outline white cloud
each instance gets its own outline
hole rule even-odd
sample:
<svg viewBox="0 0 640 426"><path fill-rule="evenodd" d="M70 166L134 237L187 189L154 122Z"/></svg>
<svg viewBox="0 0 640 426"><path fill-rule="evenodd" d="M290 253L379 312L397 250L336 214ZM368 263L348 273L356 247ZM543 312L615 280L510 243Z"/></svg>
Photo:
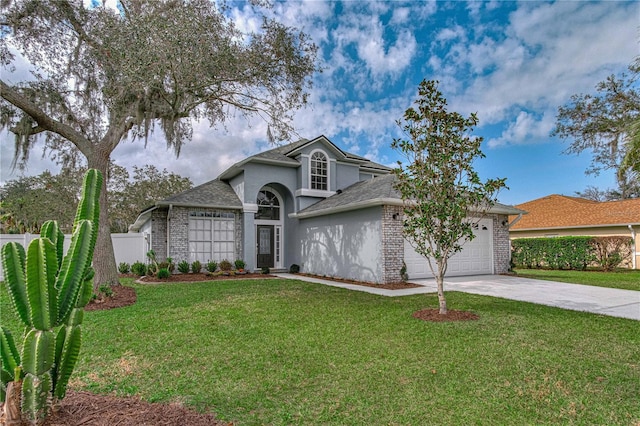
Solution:
<svg viewBox="0 0 640 426"><path fill-rule="evenodd" d="M520 111L514 121L511 121L507 127L498 138L494 138L487 141L488 147L493 148L509 145L542 143L548 141L548 136L554 127L555 113L552 111L547 111L540 119L536 115L525 111Z"/></svg>

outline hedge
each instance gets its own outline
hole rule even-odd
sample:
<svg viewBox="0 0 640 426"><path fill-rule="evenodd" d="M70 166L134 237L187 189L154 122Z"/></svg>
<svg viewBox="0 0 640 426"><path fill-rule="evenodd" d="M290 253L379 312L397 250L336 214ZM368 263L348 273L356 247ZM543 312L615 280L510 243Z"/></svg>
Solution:
<svg viewBox="0 0 640 426"><path fill-rule="evenodd" d="M512 240L512 263L517 267L585 270L588 265L594 264L605 270L610 270L616 267L630 255L633 240L629 237L618 236L604 237L578 236L570 236L566 237L536 238L524 238Z"/></svg>

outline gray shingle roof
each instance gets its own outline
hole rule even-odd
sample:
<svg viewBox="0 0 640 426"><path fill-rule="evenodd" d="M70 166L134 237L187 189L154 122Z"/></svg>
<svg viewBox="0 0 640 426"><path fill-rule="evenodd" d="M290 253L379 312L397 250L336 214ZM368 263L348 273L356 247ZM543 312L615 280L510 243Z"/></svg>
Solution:
<svg viewBox="0 0 640 426"><path fill-rule="evenodd" d="M216 179L203 184L183 192L167 198L157 203L158 206L174 204L175 205L187 205L197 207L242 208L242 203L228 183Z"/></svg>
<svg viewBox="0 0 640 426"><path fill-rule="evenodd" d="M403 203L401 195L394 185L396 178L395 174L389 174L356 183L344 189L339 193L318 202L298 212L297 215L302 217L307 216L316 216L369 207L375 205L402 205ZM525 212L512 206L507 205L500 203L496 203L489 209L488 213L505 214L519 214Z"/></svg>

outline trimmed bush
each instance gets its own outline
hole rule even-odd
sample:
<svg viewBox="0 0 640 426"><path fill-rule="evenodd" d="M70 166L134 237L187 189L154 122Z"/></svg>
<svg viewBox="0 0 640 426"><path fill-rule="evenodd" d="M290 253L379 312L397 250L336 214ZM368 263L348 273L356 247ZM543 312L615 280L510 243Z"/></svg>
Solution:
<svg viewBox="0 0 640 426"><path fill-rule="evenodd" d="M138 261L133 264L132 263L131 269L132 273L138 276L145 276L147 272L147 268L145 264L139 261Z"/></svg>
<svg viewBox="0 0 640 426"><path fill-rule="evenodd" d="M211 273L213 273L217 270L218 266L217 262L213 261L209 261L206 266L207 271Z"/></svg>
<svg viewBox="0 0 640 426"><path fill-rule="evenodd" d="M188 262L184 260L180 262L179 262L177 267L179 272L184 274L189 273L190 266Z"/></svg>
<svg viewBox="0 0 640 426"><path fill-rule="evenodd" d="M512 241L512 259L515 265L528 268L536 268L547 267L553 269L567 269L584 270L594 259L590 244L593 237L583 236L571 236L569 237L537 238L529 238L517 239Z"/></svg>
<svg viewBox="0 0 640 426"><path fill-rule="evenodd" d="M200 261L196 260L191 264L191 271L194 273L200 273L202 269L202 265Z"/></svg>
<svg viewBox="0 0 640 426"><path fill-rule="evenodd" d="M222 260L219 264L219 267L221 271L226 272L231 271L233 267L230 261L226 260Z"/></svg>
<svg viewBox="0 0 640 426"><path fill-rule="evenodd" d="M128 274L130 271L130 266L129 264L125 262L121 262L118 266L118 270L120 274Z"/></svg>
<svg viewBox="0 0 640 426"><path fill-rule="evenodd" d="M299 273L300 271L300 266L297 264L292 264L290 267L289 272L293 274Z"/></svg>
<svg viewBox="0 0 640 426"><path fill-rule="evenodd" d="M169 277L171 274L168 269L169 268L161 268L158 270L157 277L160 279L164 279L169 278Z"/></svg>
<svg viewBox="0 0 640 426"><path fill-rule="evenodd" d="M606 271L611 271L620 265L623 261L631 256L633 249L633 240L631 237L617 236L608 236L606 237L595 237L591 240L590 244L595 260L599 267Z"/></svg>
<svg viewBox="0 0 640 426"><path fill-rule="evenodd" d="M239 259L237 259L236 261L235 259L234 265L236 270L244 270L246 264L243 260Z"/></svg>

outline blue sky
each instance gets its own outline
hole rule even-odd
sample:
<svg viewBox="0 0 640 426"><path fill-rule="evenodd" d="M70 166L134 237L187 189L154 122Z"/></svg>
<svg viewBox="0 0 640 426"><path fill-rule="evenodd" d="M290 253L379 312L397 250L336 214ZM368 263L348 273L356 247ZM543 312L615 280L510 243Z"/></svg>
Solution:
<svg viewBox="0 0 640 426"><path fill-rule="evenodd" d="M391 140L400 135L396 122L415 99L418 84L423 79L437 79L451 110L467 115L475 111L481 121L474 134L484 137L483 150L487 156L475 165L483 177L506 177L510 189L501 191L499 198L502 203L516 204L554 193L572 195L590 185L605 188L614 186L613 175L584 176L591 158L589 154L562 155L568 143L550 137L558 107L565 104L572 94L593 92L595 85L609 75L622 73L639 53L640 2L590 2L572 1L550 2L457 2L367 2L285 1L276 3L271 13L284 23L306 31L320 48L320 62L323 72L314 76L309 107L296 113L294 124L301 137L312 138L323 134L343 149L392 167L399 157L390 147ZM115 162L124 166L151 164L191 178L196 185L213 179L227 167L247 156L268 148L265 123L237 118L227 123L226 129L213 129L205 122L195 123L193 140L187 143L177 160L156 133L145 151L141 141L121 143L112 156ZM232 2L231 14L241 29L259 28L260 20L245 2ZM0 181L18 178L9 168L13 148L11 136L2 133ZM37 145L26 173L32 175L56 167L41 157Z"/></svg>

